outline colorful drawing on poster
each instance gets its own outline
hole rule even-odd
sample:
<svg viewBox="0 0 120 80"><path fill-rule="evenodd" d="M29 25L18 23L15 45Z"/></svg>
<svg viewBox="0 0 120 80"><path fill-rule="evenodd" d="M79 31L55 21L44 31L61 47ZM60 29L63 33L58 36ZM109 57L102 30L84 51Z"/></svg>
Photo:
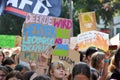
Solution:
<svg viewBox="0 0 120 80"><path fill-rule="evenodd" d="M15 47L15 44L16 36L8 35L0 35L0 47L5 48L10 48Z"/></svg>
<svg viewBox="0 0 120 80"><path fill-rule="evenodd" d="M93 46L97 48L101 49L105 51L107 51L109 46L109 35L108 34L96 31L87 31L89 32L85 32L81 34L80 33L77 37L77 40L79 48L79 50L84 50L91 46Z"/></svg>
<svg viewBox="0 0 120 80"><path fill-rule="evenodd" d="M54 45L56 46L53 54L57 56L66 56L68 55L69 45L69 40L71 32L72 26L72 21L68 19L60 18L53 17L49 16L40 15L28 13L28 14L25 21L23 28L23 34L22 32L23 37L22 38L22 50L23 52L27 52L42 53L46 51L51 47Z"/></svg>
<svg viewBox="0 0 120 80"><path fill-rule="evenodd" d="M96 21L95 12L87 12L85 13L80 13L79 16L79 20L81 33L88 31L95 30L97 29L97 25Z"/></svg>

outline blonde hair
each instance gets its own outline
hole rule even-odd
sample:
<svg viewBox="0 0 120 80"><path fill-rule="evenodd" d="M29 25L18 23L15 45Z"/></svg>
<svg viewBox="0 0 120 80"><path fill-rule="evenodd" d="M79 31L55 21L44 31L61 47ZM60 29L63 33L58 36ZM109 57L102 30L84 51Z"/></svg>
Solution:
<svg viewBox="0 0 120 80"><path fill-rule="evenodd" d="M51 76L50 71L54 71L54 69L59 68L63 68L63 70L65 70L65 66L64 66L63 62L59 61L58 61L51 63L51 65L49 67L48 75Z"/></svg>
<svg viewBox="0 0 120 80"><path fill-rule="evenodd" d="M104 60L105 54L102 52L95 52L91 57L91 66L96 69L99 69L101 66L103 58Z"/></svg>
<svg viewBox="0 0 120 80"><path fill-rule="evenodd" d="M115 68L115 59L114 61L115 56L113 55L111 58L110 65L108 66L108 70L111 72L113 72Z"/></svg>
<svg viewBox="0 0 120 80"><path fill-rule="evenodd" d="M61 68L65 69L65 67L63 63L64 62L58 61L57 62L53 62L51 66L51 70L53 70L57 67L63 67Z"/></svg>

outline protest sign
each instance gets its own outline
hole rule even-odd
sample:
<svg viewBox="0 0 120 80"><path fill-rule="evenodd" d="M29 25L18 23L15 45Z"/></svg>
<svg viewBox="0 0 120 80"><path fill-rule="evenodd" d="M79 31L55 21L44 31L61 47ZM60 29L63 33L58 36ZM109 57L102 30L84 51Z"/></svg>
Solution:
<svg viewBox="0 0 120 80"><path fill-rule="evenodd" d="M27 14L27 13L31 13L43 15L56 16L60 16L62 3L62 0L1 0L0 3L1 1L0 8L1 9L0 14L1 14L5 11L12 14L25 18Z"/></svg>
<svg viewBox="0 0 120 80"><path fill-rule="evenodd" d="M58 61L62 61L64 63L66 68L69 69L70 73L71 72L74 65L80 61L80 56L79 52L75 51L76 50L69 49L69 55L67 56L53 56L52 62Z"/></svg>
<svg viewBox="0 0 120 80"><path fill-rule="evenodd" d="M15 46L21 46L21 42L22 40L21 36L16 36Z"/></svg>
<svg viewBox="0 0 120 80"><path fill-rule="evenodd" d="M15 47L16 36L8 35L0 35L0 47L5 48L10 48Z"/></svg>
<svg viewBox="0 0 120 80"><path fill-rule="evenodd" d="M49 52L48 50L54 45L56 46L54 51L53 53L54 55L63 56L67 56L68 54L69 44L69 40L72 27L72 21L70 19L58 18L49 16L33 14L29 13L28 14L25 21L23 28L23 32L22 36L23 34L22 41L22 51L25 52L32 52L37 54L38 53L45 53L43 52L47 53Z"/></svg>
<svg viewBox="0 0 120 80"><path fill-rule="evenodd" d="M28 13L26 17L26 19L23 26L22 33L22 54L20 55L22 60L26 62L30 62L31 61L35 63L33 64L36 64L37 73L42 74L43 70L48 69L48 62L49 62L48 58L49 58L51 54L57 56L66 56L68 55L69 45L69 40L71 32L72 26L72 21L68 19L58 18L50 16L40 15L36 14ZM55 46L54 49L53 51L53 46Z"/></svg>
<svg viewBox="0 0 120 80"><path fill-rule="evenodd" d="M95 30L97 29L97 25L96 21L95 12L87 12L85 13L80 13L79 16L79 20L81 33L88 31Z"/></svg>
<svg viewBox="0 0 120 80"><path fill-rule="evenodd" d="M70 40L70 49L75 49L75 48L77 44L77 37L71 37Z"/></svg>
<svg viewBox="0 0 120 80"><path fill-rule="evenodd" d="M81 34L80 33L77 37L77 40L79 48L79 50L83 50L89 48L87 47L93 46L97 48L101 49L105 51L107 51L109 46L109 35L108 34L96 31L87 31L89 32L85 32Z"/></svg>
<svg viewBox="0 0 120 80"><path fill-rule="evenodd" d="M42 70L47 68L48 59L51 54L57 56L66 56L68 55L69 45L69 40L71 32L72 26L72 21L68 19L58 18L50 16L40 15L36 14L28 13L25 21L23 26L22 33L22 50L21 59L27 62L32 61L37 65L37 71L40 71L40 72L37 73L41 73L41 69ZM53 47L51 46L55 46L53 51Z"/></svg>

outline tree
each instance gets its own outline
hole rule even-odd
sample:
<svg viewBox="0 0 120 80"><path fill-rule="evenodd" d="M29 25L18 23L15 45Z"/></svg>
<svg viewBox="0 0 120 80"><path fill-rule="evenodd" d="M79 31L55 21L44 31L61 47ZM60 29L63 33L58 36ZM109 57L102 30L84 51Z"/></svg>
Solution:
<svg viewBox="0 0 120 80"><path fill-rule="evenodd" d="M21 18L20 17L9 14L5 14L1 16L0 17L0 34L11 35L21 35L21 33L22 25L25 19Z"/></svg>
<svg viewBox="0 0 120 80"><path fill-rule="evenodd" d="M119 13L120 13L120 4L119 0L73 0L74 2L74 9L73 13L74 11L73 17L74 23L78 21L78 13L84 12L88 12L93 11L96 13L96 19L98 24L100 19L100 15L101 17L104 21L104 23L105 27L104 25L105 29L107 25L108 26L113 20L114 14Z"/></svg>

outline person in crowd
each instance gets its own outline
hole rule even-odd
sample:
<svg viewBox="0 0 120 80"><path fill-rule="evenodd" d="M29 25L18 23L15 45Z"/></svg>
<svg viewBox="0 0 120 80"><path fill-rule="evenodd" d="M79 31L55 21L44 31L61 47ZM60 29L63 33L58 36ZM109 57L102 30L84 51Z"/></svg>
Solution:
<svg viewBox="0 0 120 80"><path fill-rule="evenodd" d="M90 64L91 59L91 55L98 51L96 47L90 47L86 50L85 57L86 55L86 60L85 60L87 64L91 65Z"/></svg>
<svg viewBox="0 0 120 80"><path fill-rule="evenodd" d="M5 80L23 80L23 75L18 71L13 71L11 72L7 75Z"/></svg>
<svg viewBox="0 0 120 80"><path fill-rule="evenodd" d="M29 68L23 65L19 64L15 66L14 70L20 71L22 73L20 74L25 74L28 70L29 72Z"/></svg>
<svg viewBox="0 0 120 80"><path fill-rule="evenodd" d="M2 49L0 49L0 64L1 66L5 57Z"/></svg>
<svg viewBox="0 0 120 80"><path fill-rule="evenodd" d="M33 80L50 80L50 78L49 77L40 75L40 76L35 77Z"/></svg>
<svg viewBox="0 0 120 80"><path fill-rule="evenodd" d="M106 80L110 80L110 78L115 68L115 66L114 55L110 58L110 63L108 67L108 72L109 70Z"/></svg>
<svg viewBox="0 0 120 80"><path fill-rule="evenodd" d="M114 54L111 58L110 63L108 67L108 69L112 74L115 68L115 61L114 56L115 58Z"/></svg>
<svg viewBox="0 0 120 80"><path fill-rule="evenodd" d="M5 66L0 66L0 80L5 80L6 76L7 75L9 71L8 70Z"/></svg>
<svg viewBox="0 0 120 80"><path fill-rule="evenodd" d="M91 74L91 79L94 80L98 80L99 76L99 74L97 70L93 68L90 68Z"/></svg>
<svg viewBox="0 0 120 80"><path fill-rule="evenodd" d="M80 57L80 61L88 63L87 62L85 52L86 51L79 51Z"/></svg>
<svg viewBox="0 0 120 80"><path fill-rule="evenodd" d="M112 80L110 78L112 74L110 71L107 75L105 80Z"/></svg>
<svg viewBox="0 0 120 80"><path fill-rule="evenodd" d="M114 62L115 68L110 78L110 80L120 80L120 47L116 52L114 58Z"/></svg>
<svg viewBox="0 0 120 80"><path fill-rule="evenodd" d="M75 64L72 70L72 80L91 80L91 77L90 68L88 64L84 62L80 62L76 64Z"/></svg>
<svg viewBox="0 0 120 80"><path fill-rule="evenodd" d="M108 69L109 61L110 54L109 51L105 53L101 52L95 52L91 57L91 67L97 70L99 74L99 78L97 79L101 80L105 80L108 73Z"/></svg>
<svg viewBox="0 0 120 80"><path fill-rule="evenodd" d="M24 76L24 80L32 80L39 75L34 71L28 71L24 74L23 78Z"/></svg>
<svg viewBox="0 0 120 80"><path fill-rule="evenodd" d="M3 66L8 65L13 69L14 69L15 65L14 61L9 57L6 57L3 62L2 64Z"/></svg>
<svg viewBox="0 0 120 80"><path fill-rule="evenodd" d="M57 62L53 62L50 67L50 72L49 72L51 80L63 80L63 79L65 75L65 67L63 63L59 61Z"/></svg>
<svg viewBox="0 0 120 80"><path fill-rule="evenodd" d="M9 66L11 65L5 65L6 69L7 67L8 73L14 70Z"/></svg>

